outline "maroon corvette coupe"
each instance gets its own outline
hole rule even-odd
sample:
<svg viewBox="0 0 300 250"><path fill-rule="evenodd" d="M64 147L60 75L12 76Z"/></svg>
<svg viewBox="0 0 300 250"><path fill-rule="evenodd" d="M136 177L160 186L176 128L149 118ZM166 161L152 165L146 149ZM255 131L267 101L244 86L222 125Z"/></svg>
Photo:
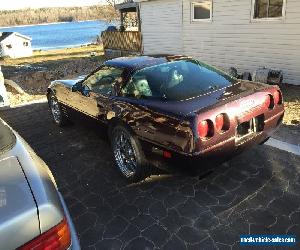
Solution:
<svg viewBox="0 0 300 250"><path fill-rule="evenodd" d="M48 90L48 96L49 104L55 123L59 125L65 125L70 119L72 111L78 111L107 125L115 162L123 176L132 181L137 181L147 176L148 158L154 156L159 159L175 160L180 158L187 159L206 159L210 157L217 158L234 154L252 145L264 143L281 123L284 113L284 109L282 93L278 87L252 82L238 80L210 66L188 57L180 56L167 56L157 55L126 58L120 58L108 61L87 77L73 80L58 80L51 83Z"/></svg>

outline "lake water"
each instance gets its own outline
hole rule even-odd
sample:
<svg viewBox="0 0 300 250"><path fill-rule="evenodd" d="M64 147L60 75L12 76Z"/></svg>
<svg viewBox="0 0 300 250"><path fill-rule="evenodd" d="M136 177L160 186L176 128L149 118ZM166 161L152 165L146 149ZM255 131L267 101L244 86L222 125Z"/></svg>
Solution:
<svg viewBox="0 0 300 250"><path fill-rule="evenodd" d="M32 38L32 45L33 49L38 50L38 49L47 50L61 48L73 47L94 42L99 34L108 27L109 24L103 21L84 21L80 22L58 23L53 24L25 26L19 26L4 28L0 28L0 32L9 31L14 32L18 32L24 35L28 36Z"/></svg>

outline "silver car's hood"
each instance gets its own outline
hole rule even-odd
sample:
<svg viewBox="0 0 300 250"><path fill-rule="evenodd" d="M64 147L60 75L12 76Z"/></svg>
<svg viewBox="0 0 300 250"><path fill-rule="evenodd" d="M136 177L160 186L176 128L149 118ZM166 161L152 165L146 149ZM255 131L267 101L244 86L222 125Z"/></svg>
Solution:
<svg viewBox="0 0 300 250"><path fill-rule="evenodd" d="M0 159L0 243L0 250L4 245L6 249L15 249L34 238L40 234L38 211L32 194L29 186L19 162L17 158L12 156L4 159Z"/></svg>

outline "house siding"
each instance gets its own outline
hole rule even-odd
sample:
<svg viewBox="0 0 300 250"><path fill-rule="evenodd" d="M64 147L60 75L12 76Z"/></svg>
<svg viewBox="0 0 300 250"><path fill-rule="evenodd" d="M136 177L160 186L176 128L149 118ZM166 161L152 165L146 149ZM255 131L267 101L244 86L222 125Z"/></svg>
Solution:
<svg viewBox="0 0 300 250"><path fill-rule="evenodd" d="M191 6L192 1L184 0L183 9L183 51L187 54L226 70L230 67L235 67L240 71L253 71L259 67L264 66L283 70L284 74L284 81L293 84L300 84L300 2L297 0L288 0L286 7L286 16L284 20L274 21L261 21L251 20L252 10L252 0L232 0L228 1L220 0L213 0L213 18L212 22L193 23L190 18Z"/></svg>
<svg viewBox="0 0 300 250"><path fill-rule="evenodd" d="M164 0L162 1L158 0L156 1L142 2L140 5L141 21L141 27L143 38L144 54L165 53L182 53L182 36L181 32L182 22L182 6L180 1L176 0Z"/></svg>
<svg viewBox="0 0 300 250"><path fill-rule="evenodd" d="M157 0L141 3L142 27L146 27L150 24L155 32L155 34L149 32L149 29L142 30L144 38L144 51L150 51L169 53L177 53L189 55L223 69L226 70L230 67L236 67L240 72L249 71L251 72L260 67L264 66L283 70L284 74L284 82L292 84L300 85L300 0L286 0L286 14L283 20L272 21L268 20L264 21L260 21L252 20L252 0L213 0L213 16L211 22L191 22L191 2L197 2L197 0ZM149 7L151 4L151 10L147 14ZM180 9L175 9L176 5ZM169 6L175 6L171 9Z"/></svg>

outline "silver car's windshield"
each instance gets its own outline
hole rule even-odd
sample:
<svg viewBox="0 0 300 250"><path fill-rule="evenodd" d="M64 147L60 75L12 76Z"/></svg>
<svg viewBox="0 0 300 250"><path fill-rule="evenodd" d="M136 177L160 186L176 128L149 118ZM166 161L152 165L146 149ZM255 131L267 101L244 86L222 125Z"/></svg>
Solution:
<svg viewBox="0 0 300 250"><path fill-rule="evenodd" d="M16 141L16 138L11 129L0 120L0 153L1 153L11 148L15 145Z"/></svg>

